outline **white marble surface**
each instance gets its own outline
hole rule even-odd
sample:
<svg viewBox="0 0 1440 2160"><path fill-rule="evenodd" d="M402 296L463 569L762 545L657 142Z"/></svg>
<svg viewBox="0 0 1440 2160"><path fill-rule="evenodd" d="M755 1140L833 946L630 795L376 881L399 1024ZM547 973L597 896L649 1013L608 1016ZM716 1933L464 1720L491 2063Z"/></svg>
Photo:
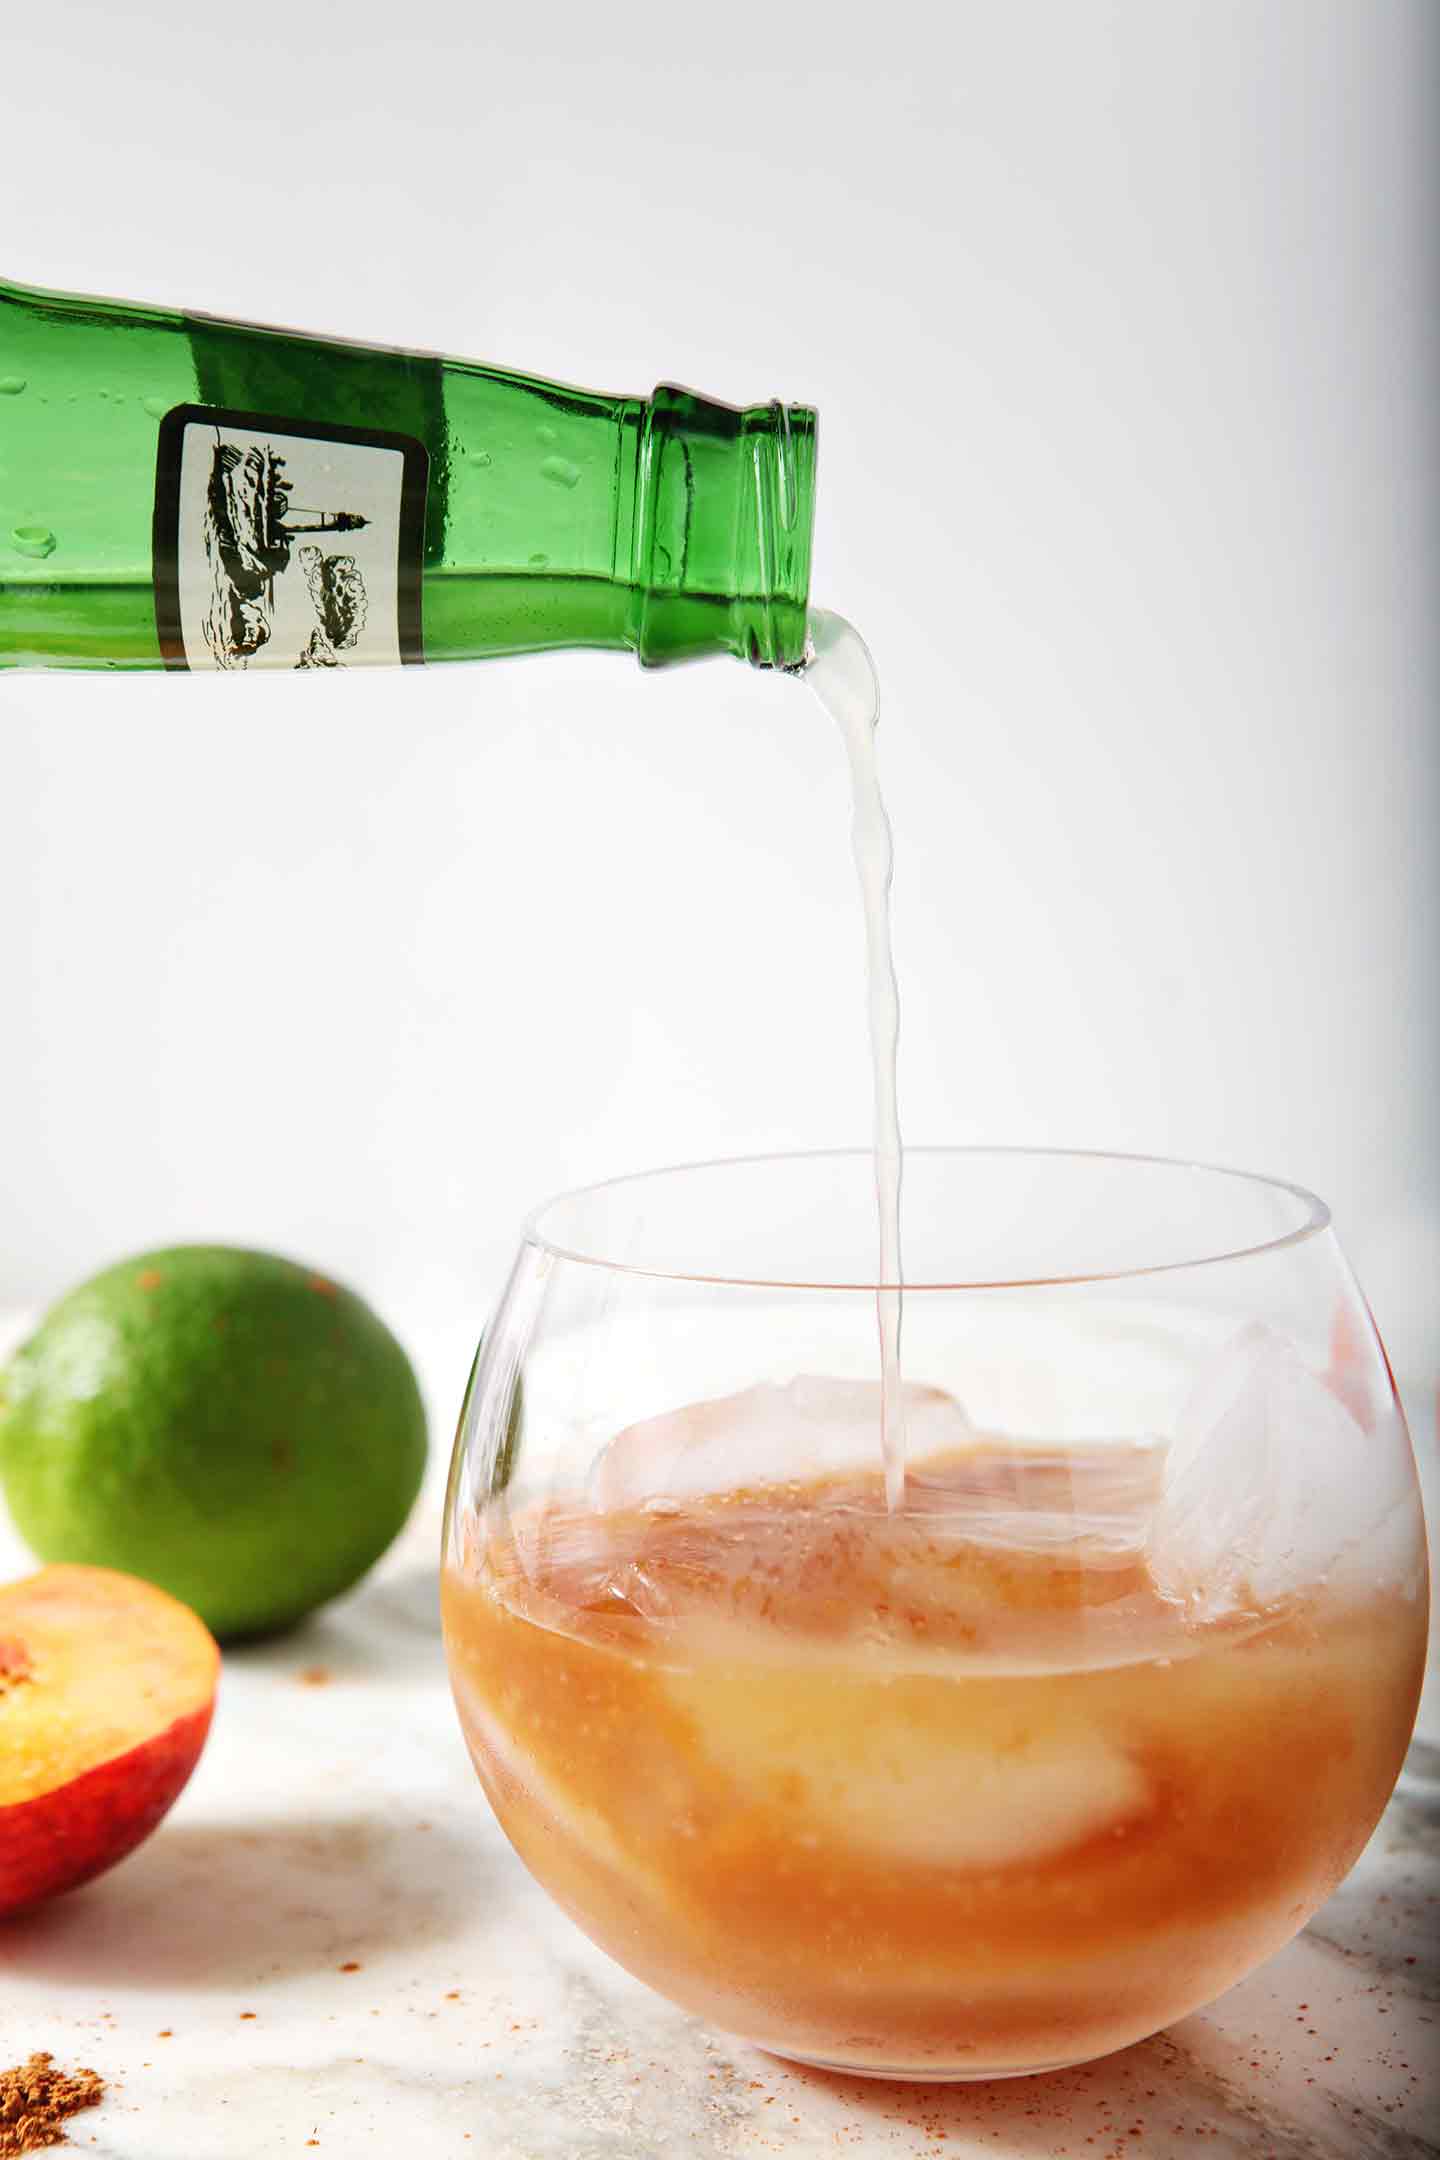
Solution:
<svg viewBox="0 0 1440 2160"><path fill-rule="evenodd" d="M1301 1939L1215 2007L1159 2037L1080 2072L980 2087L893 2087L797 2071L697 2025L621 1973L554 1911L507 1848L469 1768L445 1686L434 1591L437 1501L434 1494L371 1583L284 1641L227 1654L214 1732L190 1787L149 1844L97 1883L0 1929L0 2064L48 2048L66 2065L92 2064L110 2084L103 2107L73 2120L72 2144L107 2160L252 2160L292 2154L404 2154L407 2160L655 2160L858 2154L1168 2160L1200 2150L1254 2160L1406 2160L1440 2151L1440 1794L1397 1799L1359 1868ZM0 1578L33 1564L0 1525Z"/></svg>

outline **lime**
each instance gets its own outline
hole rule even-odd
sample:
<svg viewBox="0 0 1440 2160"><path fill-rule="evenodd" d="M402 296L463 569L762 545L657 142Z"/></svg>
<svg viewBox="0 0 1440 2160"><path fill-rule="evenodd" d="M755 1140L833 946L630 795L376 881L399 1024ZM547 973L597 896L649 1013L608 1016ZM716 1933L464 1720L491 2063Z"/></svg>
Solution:
<svg viewBox="0 0 1440 2160"><path fill-rule="evenodd" d="M0 1375L0 1478L18 1529L41 1559L119 1569L154 1582L199 1613L218 1636L234 1638L283 1628L353 1584L390 1544L407 1517L420 1483L426 1452L425 1413L414 1373L400 1344L366 1303L325 1275L272 1254L213 1246L183 1246L141 1255L102 1272L61 1299Z"/></svg>

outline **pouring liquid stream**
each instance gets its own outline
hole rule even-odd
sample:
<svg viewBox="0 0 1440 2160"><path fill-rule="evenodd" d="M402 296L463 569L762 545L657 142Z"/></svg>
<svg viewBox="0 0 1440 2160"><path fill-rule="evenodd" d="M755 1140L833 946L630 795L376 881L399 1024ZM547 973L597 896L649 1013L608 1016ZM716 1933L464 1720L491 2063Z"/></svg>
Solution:
<svg viewBox="0 0 1440 2160"><path fill-rule="evenodd" d="M899 999L891 939L890 895L893 867L892 833L880 785L876 753L880 690L872 659L861 637L842 617L812 609L809 620L812 651L802 677L840 731L846 749L852 788L852 842L863 907L867 962L868 1018L873 1077L873 1137L879 1252L876 1300L881 1367L881 1441L887 1503L894 1512L904 1497L906 1444L901 1365L903 1278L900 1232L902 1153L897 1094Z"/></svg>

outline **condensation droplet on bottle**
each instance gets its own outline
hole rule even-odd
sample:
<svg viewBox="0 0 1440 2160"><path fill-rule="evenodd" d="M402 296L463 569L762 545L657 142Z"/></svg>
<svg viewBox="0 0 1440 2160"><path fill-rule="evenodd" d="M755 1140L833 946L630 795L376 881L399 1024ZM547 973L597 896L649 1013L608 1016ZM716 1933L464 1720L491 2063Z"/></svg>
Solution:
<svg viewBox="0 0 1440 2160"><path fill-rule="evenodd" d="M21 554L34 559L44 559L54 552L57 543L55 534L50 529L34 525L24 525L13 528L11 538L13 547Z"/></svg>
<svg viewBox="0 0 1440 2160"><path fill-rule="evenodd" d="M580 468L571 461L557 455L551 455L542 460L540 470L542 477L555 484L573 490L582 478Z"/></svg>
<svg viewBox="0 0 1440 2160"><path fill-rule="evenodd" d="M536 429L537 439L542 445L554 445L558 440L558 435L555 428L547 424L542 424Z"/></svg>
<svg viewBox="0 0 1440 2160"><path fill-rule="evenodd" d="M27 378L14 375L7 375L0 378L0 395L14 396L22 393L27 385Z"/></svg>
<svg viewBox="0 0 1440 2160"><path fill-rule="evenodd" d="M489 452L482 449L469 453L467 462L478 468L486 468L491 465L492 459Z"/></svg>
<svg viewBox="0 0 1440 2160"><path fill-rule="evenodd" d="M546 553L541 552L530 555L529 566L536 568L543 568L548 566L549 558Z"/></svg>
<svg viewBox="0 0 1440 2160"><path fill-rule="evenodd" d="M169 402L166 398L159 396L147 396L142 401L143 409L148 415L157 420L163 418L169 409Z"/></svg>

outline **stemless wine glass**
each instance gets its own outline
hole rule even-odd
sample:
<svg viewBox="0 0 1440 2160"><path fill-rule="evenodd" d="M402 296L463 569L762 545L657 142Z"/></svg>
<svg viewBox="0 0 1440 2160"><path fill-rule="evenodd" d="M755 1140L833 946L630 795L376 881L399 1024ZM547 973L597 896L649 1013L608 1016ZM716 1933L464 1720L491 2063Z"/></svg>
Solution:
<svg viewBox="0 0 1440 2160"><path fill-rule="evenodd" d="M914 1150L907 1156L904 1351L908 1467L901 1506L888 1509L880 1456L872 1159L863 1152L721 1162L622 1180L560 1198L534 1217L471 1379L452 1468L443 1561L444 1631L459 1714L481 1780L504 1829L539 1883L619 1962L690 2011L784 2056L874 2076L985 2077L1059 2067L1124 2046L1213 1998L1292 1936L1356 1860L1394 1784L1414 1715L1426 1642L1427 1564L1414 1467L1384 1353L1318 1200L1282 1183L1159 1159L1007 1150Z"/></svg>

